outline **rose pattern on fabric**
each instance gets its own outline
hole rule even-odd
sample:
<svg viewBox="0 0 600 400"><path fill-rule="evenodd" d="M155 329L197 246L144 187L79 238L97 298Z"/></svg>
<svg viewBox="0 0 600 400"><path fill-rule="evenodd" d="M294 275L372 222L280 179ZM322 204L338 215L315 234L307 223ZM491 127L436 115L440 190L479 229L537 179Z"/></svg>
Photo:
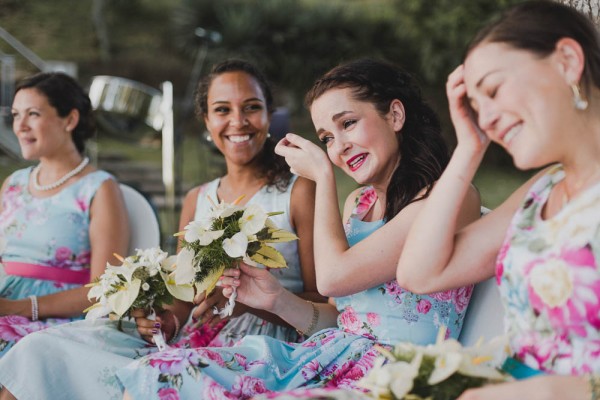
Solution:
<svg viewBox="0 0 600 400"><path fill-rule="evenodd" d="M590 187L570 202L559 212L550 218L544 219L542 213L551 191L564 177L562 167L558 165L552 168L533 185L512 220L496 262L496 275L506 312L505 320L515 356L530 367L557 374L571 374L600 373L600 272L598 262L600 247L600 212L600 184Z"/></svg>

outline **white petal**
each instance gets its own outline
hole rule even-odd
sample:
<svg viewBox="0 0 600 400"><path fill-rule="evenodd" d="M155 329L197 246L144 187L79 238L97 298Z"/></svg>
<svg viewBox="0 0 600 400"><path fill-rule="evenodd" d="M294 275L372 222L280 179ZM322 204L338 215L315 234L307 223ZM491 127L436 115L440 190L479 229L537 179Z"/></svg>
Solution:
<svg viewBox="0 0 600 400"><path fill-rule="evenodd" d="M247 248L248 244L248 240L245 234L241 232L238 232L229 239L223 240L223 248L228 255L233 258L243 257L246 253Z"/></svg>
<svg viewBox="0 0 600 400"><path fill-rule="evenodd" d="M193 264L193 260L195 255L195 251L188 249L182 249L179 253L176 258L176 264L174 273L174 277L176 284L188 284L192 282L195 276L195 272Z"/></svg>

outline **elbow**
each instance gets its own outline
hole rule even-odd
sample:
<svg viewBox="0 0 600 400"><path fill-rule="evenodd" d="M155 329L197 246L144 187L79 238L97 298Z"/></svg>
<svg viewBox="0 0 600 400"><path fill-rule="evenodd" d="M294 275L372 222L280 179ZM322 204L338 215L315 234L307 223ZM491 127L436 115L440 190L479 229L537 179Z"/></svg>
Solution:
<svg viewBox="0 0 600 400"><path fill-rule="evenodd" d="M411 278L410 274L398 268L396 276L397 282L400 287L410 292L417 294L427 294L429 291L426 286L426 282L421 282L413 276Z"/></svg>
<svg viewBox="0 0 600 400"><path fill-rule="evenodd" d="M341 296L340 291L340 282L333 277L329 276L321 276L321 277L317 275L317 289L319 293L323 296L328 297L336 297Z"/></svg>

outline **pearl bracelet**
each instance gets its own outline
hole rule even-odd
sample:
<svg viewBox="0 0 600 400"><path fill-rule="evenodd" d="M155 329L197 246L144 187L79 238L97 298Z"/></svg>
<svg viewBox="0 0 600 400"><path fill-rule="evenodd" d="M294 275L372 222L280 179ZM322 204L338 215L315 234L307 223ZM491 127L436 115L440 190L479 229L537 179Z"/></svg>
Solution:
<svg viewBox="0 0 600 400"><path fill-rule="evenodd" d="M311 304L313 312L312 317L311 323L307 329L303 331L299 329L295 329L300 335L305 336L309 336L313 331L316 327L318 322L320 312L318 307L311 301L306 301Z"/></svg>
<svg viewBox="0 0 600 400"><path fill-rule="evenodd" d="M37 296L33 295L30 295L29 298L31 301L31 320L36 322L39 318L39 312Z"/></svg>

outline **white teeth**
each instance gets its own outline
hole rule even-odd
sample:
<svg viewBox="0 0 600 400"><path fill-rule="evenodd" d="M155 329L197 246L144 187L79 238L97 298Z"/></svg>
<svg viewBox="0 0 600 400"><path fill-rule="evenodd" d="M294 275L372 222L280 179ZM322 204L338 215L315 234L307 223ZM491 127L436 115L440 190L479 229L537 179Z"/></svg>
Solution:
<svg viewBox="0 0 600 400"><path fill-rule="evenodd" d="M352 160L352 162L350 164L351 167L353 167L364 159L365 157L366 156L362 155Z"/></svg>
<svg viewBox="0 0 600 400"><path fill-rule="evenodd" d="M249 140L250 139L250 135L236 135L234 136L229 136L228 139L233 142L236 143L241 143Z"/></svg>
<svg viewBox="0 0 600 400"><path fill-rule="evenodd" d="M514 127L504 136L503 141L505 143L509 143L514 137L517 134L520 127L520 125Z"/></svg>

